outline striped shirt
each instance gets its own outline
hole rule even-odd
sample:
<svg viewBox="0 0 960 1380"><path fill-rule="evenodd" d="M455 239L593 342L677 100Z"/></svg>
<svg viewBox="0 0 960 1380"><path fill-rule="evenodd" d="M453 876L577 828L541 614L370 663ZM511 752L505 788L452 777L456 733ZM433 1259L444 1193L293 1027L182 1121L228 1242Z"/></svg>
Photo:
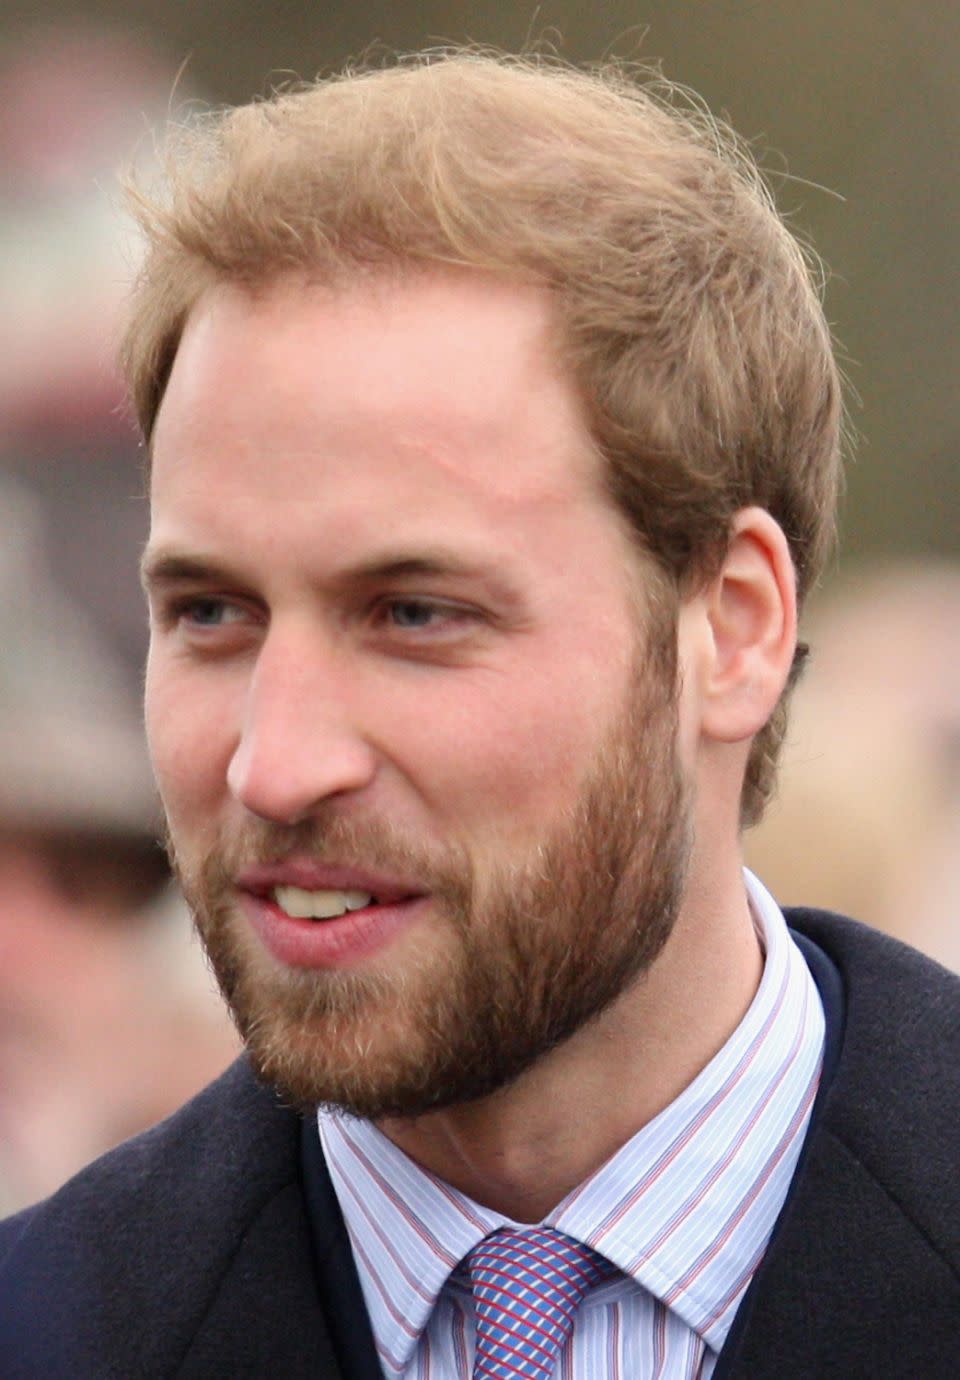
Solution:
<svg viewBox="0 0 960 1380"><path fill-rule="evenodd" d="M773 898L747 873L748 893L766 957L760 986L739 1027L688 1088L547 1215L544 1222L593 1247L617 1267L617 1273L586 1296L555 1372L561 1380L707 1380L769 1238L794 1173L820 1076L825 1019L816 986ZM388 1380L467 1380L473 1361L473 1302L462 1258L490 1231L515 1224L418 1167L369 1122L320 1111L320 1137L349 1234L382 1368Z"/></svg>

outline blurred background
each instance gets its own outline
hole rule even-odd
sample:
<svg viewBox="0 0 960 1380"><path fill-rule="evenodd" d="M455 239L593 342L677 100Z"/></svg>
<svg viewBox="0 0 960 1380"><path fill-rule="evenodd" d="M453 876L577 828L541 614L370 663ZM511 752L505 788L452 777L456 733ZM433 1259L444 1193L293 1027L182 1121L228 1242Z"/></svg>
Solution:
<svg viewBox="0 0 960 1380"><path fill-rule="evenodd" d="M185 105L244 101L293 76L310 77L378 47L402 50L467 38L512 50L543 40L574 61L613 55L660 62L667 76L691 86L751 142L792 224L828 264L827 307L849 381L857 446L843 503L841 551L806 619L815 663L797 698L779 799L750 841L749 858L782 901L833 905L909 939L960 970L960 412L956 238L960 215L956 74L960 66L960 8L951 0L910 7L892 0L613 0L601 4L371 0L364 5L202 0L174 7L165 0L6 0L0 24L0 304L6 333L0 356L0 1211L45 1194L84 1160L169 1111L225 1064L236 1048L156 844L156 810L140 732L139 685L146 636L135 567L146 526L141 457L113 364L117 320L137 251L118 209L117 168L150 165L154 134Z"/></svg>

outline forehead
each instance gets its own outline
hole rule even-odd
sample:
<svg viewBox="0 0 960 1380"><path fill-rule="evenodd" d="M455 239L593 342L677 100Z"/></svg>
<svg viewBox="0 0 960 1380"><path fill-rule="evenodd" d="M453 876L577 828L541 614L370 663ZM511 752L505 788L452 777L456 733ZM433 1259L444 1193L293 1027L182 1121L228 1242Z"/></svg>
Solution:
<svg viewBox="0 0 960 1380"><path fill-rule="evenodd" d="M554 315L550 296L544 289L507 282L475 271L449 270L400 276L368 275L332 289L295 277L283 277L255 291L236 284L221 284L202 295L186 323L157 426L169 415L172 392L177 403L224 401L224 374L259 385L246 397L256 405L267 381L278 404L296 395L300 412L324 411L352 429L366 417L381 418L420 407L424 426L437 426L446 418L482 433L518 422L537 396L549 387L560 426L583 427L581 403L554 349Z"/></svg>
<svg viewBox="0 0 960 1380"><path fill-rule="evenodd" d="M551 300L546 290L499 280L473 271L452 270L418 275L364 278L333 290L288 277L254 293L234 285L217 287L202 298L187 324L154 432L152 489L155 509L188 501L212 519L222 495L262 497L266 486L272 504L362 507L376 491L389 490L410 520L433 504L469 507L508 517L575 503L608 506L580 395L559 362Z"/></svg>

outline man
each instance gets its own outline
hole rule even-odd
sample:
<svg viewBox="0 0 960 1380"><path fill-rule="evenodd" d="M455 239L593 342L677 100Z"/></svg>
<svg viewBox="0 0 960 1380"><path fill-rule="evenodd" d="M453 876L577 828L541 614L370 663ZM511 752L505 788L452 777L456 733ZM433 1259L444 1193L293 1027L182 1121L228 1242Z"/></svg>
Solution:
<svg viewBox="0 0 960 1380"><path fill-rule="evenodd" d="M2 1236L4 1374L91 1376L912 1376L949 1373L960 1299L954 1154L960 1002L954 980L913 953L841 919L799 911L787 918L740 864L739 830L762 811L796 665L796 610L828 550L838 467L839 396L827 330L807 266L748 165L712 125L621 79L464 54L315 85L202 125L172 157L169 202L140 206L151 242L124 354L152 462L152 533L143 565L152 625L146 722L178 871L261 1084L245 1061L156 1132L101 1162Z"/></svg>

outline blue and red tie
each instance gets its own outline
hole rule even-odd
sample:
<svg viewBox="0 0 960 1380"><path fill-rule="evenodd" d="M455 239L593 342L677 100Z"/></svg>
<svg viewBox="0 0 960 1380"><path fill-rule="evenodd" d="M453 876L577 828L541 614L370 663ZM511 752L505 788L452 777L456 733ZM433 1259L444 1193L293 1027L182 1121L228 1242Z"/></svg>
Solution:
<svg viewBox="0 0 960 1380"><path fill-rule="evenodd" d="M612 1273L613 1267L592 1249L554 1229L537 1227L523 1230L500 1229L481 1241L467 1257L475 1304L476 1340L473 1380L551 1380L558 1357L572 1330L574 1315L586 1291Z"/></svg>

